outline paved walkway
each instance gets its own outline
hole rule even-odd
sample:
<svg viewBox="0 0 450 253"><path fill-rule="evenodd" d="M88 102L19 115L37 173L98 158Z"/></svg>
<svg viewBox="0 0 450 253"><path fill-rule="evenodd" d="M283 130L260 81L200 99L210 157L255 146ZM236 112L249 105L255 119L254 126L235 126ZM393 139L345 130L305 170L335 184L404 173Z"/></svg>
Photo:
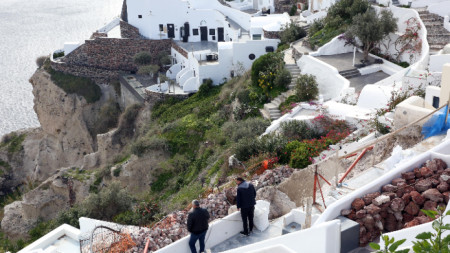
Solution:
<svg viewBox="0 0 450 253"><path fill-rule="evenodd" d="M356 68L353 65L353 53L343 53L345 54L328 55L324 56L320 56L314 57L322 61L327 63L332 66L338 69L338 71L343 71L352 69ZM356 52L356 55L355 64L360 64L362 59L363 59L363 54L359 52ZM369 61L373 62L374 58L369 57Z"/></svg>
<svg viewBox="0 0 450 253"><path fill-rule="evenodd" d="M348 79L350 82L350 87L354 87L356 93L360 93L366 84L373 84L388 77L389 77L389 75L381 71L380 71L366 75L359 76Z"/></svg>

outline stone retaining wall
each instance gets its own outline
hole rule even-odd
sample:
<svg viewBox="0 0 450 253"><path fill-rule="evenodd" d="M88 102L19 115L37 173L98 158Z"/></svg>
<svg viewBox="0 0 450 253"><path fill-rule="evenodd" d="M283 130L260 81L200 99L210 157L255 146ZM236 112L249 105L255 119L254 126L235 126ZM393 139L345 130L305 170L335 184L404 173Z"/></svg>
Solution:
<svg viewBox="0 0 450 253"><path fill-rule="evenodd" d="M263 30L264 32L264 38L269 39L280 39L280 32L267 31Z"/></svg>
<svg viewBox="0 0 450 253"><path fill-rule="evenodd" d="M122 38L137 39L142 38L142 37L139 32L139 29L122 20L120 22L120 26L121 36Z"/></svg>
<svg viewBox="0 0 450 253"><path fill-rule="evenodd" d="M360 224L360 233L359 240L362 247L377 238L381 233L390 232L426 223L432 220L419 210L437 210L438 206L446 207L449 201L450 189L450 171L444 161L439 159L435 159L425 163L421 168L415 168L413 171L402 173L402 177L392 180L391 184L384 185L379 192L370 193L360 198L355 199L351 205L351 209L341 211L342 215L354 220Z"/></svg>

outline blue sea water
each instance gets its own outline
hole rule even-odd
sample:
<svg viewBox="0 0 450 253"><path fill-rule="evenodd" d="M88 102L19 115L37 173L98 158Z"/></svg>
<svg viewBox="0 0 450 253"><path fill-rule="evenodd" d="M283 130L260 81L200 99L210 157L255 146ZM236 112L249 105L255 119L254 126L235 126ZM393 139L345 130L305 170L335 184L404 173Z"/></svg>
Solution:
<svg viewBox="0 0 450 253"><path fill-rule="evenodd" d="M35 59L42 55L49 55L52 51L63 48L63 43L76 41L81 42L90 37L92 33L121 13L122 0L0 0L0 136L19 129L40 126L33 108L33 100L32 87L28 80L36 69Z"/></svg>

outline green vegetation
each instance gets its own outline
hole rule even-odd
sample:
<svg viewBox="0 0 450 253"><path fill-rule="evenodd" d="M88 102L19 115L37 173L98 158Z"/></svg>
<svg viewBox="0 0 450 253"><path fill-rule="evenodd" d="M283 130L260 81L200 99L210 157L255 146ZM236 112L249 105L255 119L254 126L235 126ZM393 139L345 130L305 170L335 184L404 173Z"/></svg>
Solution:
<svg viewBox="0 0 450 253"><path fill-rule="evenodd" d="M135 55L134 54L133 60L135 64L141 66L148 65L152 63L152 57L149 52L143 51L144 52L140 52Z"/></svg>
<svg viewBox="0 0 450 253"><path fill-rule="evenodd" d="M44 63L44 68L51 76L51 80L59 87L69 94L76 94L85 98L88 103L93 103L99 100L101 96L101 90L99 86L92 80L88 78L75 76L70 74L66 74L58 71L56 71L51 68L49 60Z"/></svg>
<svg viewBox="0 0 450 253"><path fill-rule="evenodd" d="M294 6L293 4L289 12L289 15L292 16L296 15L297 11L297 7L294 3Z"/></svg>
<svg viewBox="0 0 450 253"><path fill-rule="evenodd" d="M292 42L296 41L306 36L307 34L305 30L304 29L293 22L288 25L282 28L282 30L280 34L280 41L281 39L280 45L288 44Z"/></svg>
<svg viewBox="0 0 450 253"><path fill-rule="evenodd" d="M7 152L11 155L18 152L22 150L23 148L22 144L25 139L26 135L27 134L20 134L12 133L4 136L2 141L0 144L0 148L6 148Z"/></svg>
<svg viewBox="0 0 450 253"><path fill-rule="evenodd" d="M45 62L49 57L47 56L38 56L40 57L36 58L36 65L39 67L37 68L41 68L44 64Z"/></svg>
<svg viewBox="0 0 450 253"><path fill-rule="evenodd" d="M254 61L251 72L252 88L251 86L249 97L253 105L261 107L267 101L276 97L283 92L286 91L291 79L290 72L284 69L283 55L280 53L269 53L260 57Z"/></svg>
<svg viewBox="0 0 450 253"><path fill-rule="evenodd" d="M332 39L337 36L345 32L349 26L353 23L353 17L361 13L365 13L369 7L369 3L365 0L341 0L332 5L328 10L327 16L324 19L315 21L310 28L309 33L309 42L312 47L321 46L327 43Z"/></svg>
<svg viewBox="0 0 450 253"><path fill-rule="evenodd" d="M397 19L393 17L393 13L388 10L381 10L379 15L373 8L369 8L366 12L357 14L353 18L353 22L349 27L345 35L348 41L352 41L352 44L356 44L355 42L357 37L361 41L363 50L364 60L367 61L369 53L373 51L382 40L391 33L397 31Z"/></svg>
<svg viewBox="0 0 450 253"><path fill-rule="evenodd" d="M299 102L304 101L308 101L316 99L319 94L318 83L317 85L316 77L308 74L304 75L301 74L298 78L296 82L296 86L295 89L297 98L298 96Z"/></svg>
<svg viewBox="0 0 450 253"><path fill-rule="evenodd" d="M72 168L65 172L63 176L68 178L72 178L82 182L91 178L91 174L88 171L80 169L81 168L72 167Z"/></svg>
<svg viewBox="0 0 450 253"><path fill-rule="evenodd" d="M59 52L57 52L53 53L53 59L59 58L64 56L65 54L65 52L63 51Z"/></svg>

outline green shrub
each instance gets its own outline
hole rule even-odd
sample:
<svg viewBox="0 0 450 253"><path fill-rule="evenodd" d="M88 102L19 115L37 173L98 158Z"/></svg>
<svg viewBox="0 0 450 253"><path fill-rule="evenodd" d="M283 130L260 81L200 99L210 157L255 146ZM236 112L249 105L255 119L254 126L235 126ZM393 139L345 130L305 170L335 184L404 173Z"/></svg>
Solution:
<svg viewBox="0 0 450 253"><path fill-rule="evenodd" d="M159 174L156 180L152 183L151 184L151 190L154 192L160 192L165 189L168 185L168 181L175 176L170 172Z"/></svg>
<svg viewBox="0 0 450 253"><path fill-rule="evenodd" d="M241 161L245 161L249 159L252 156L259 153L260 151L259 143L257 139L255 138L245 138L241 139L234 145L233 150L234 154L235 154L237 159Z"/></svg>
<svg viewBox="0 0 450 253"><path fill-rule="evenodd" d="M289 142L288 142L284 148L282 153L279 158L280 159L279 162L282 163L287 164L289 163L291 159L292 151L293 151L298 148L302 145L300 141L296 140L293 141Z"/></svg>
<svg viewBox="0 0 450 253"><path fill-rule="evenodd" d="M124 113L120 116L117 130L115 131L113 137L112 135L113 143L113 144L124 141L123 139L128 139L134 135L135 131L134 130L135 126L134 128L135 121L139 113L143 107L143 105L139 104L135 104L131 105L126 108Z"/></svg>
<svg viewBox="0 0 450 253"><path fill-rule="evenodd" d="M122 169L122 166L120 165L116 167L113 171L113 176L115 177L119 177Z"/></svg>
<svg viewBox="0 0 450 253"><path fill-rule="evenodd" d="M288 44L281 44L281 42L278 46L277 50L276 51L277 53L281 53L281 52L290 48L290 45Z"/></svg>
<svg viewBox="0 0 450 253"><path fill-rule="evenodd" d="M292 150L291 155L291 157L289 165L293 168L297 168L301 169L306 167L312 163L312 158L318 155L319 151L318 147L309 143L301 142L296 149Z"/></svg>
<svg viewBox="0 0 450 253"><path fill-rule="evenodd" d="M259 153L265 153L278 157L281 155L284 148L287 145L288 141L286 137L280 134L272 133L273 134L269 134L265 135L258 139L259 143L259 145L258 145L260 149Z"/></svg>
<svg viewBox="0 0 450 253"><path fill-rule="evenodd" d="M402 62L398 63L398 65L404 68L406 68L410 66L411 65L407 62Z"/></svg>
<svg viewBox="0 0 450 253"><path fill-rule="evenodd" d="M297 12L297 7L294 3L294 6L293 4L290 10L289 13L290 16L295 16Z"/></svg>
<svg viewBox="0 0 450 253"><path fill-rule="evenodd" d="M53 59L59 58L64 56L65 54L65 52L63 51L59 52L57 52L53 53Z"/></svg>
<svg viewBox="0 0 450 253"><path fill-rule="evenodd" d="M280 35L281 44L288 44L292 42L296 41L306 36L307 34L305 30L304 29L293 22L292 22L284 27L283 27L281 32Z"/></svg>
<svg viewBox="0 0 450 253"><path fill-rule="evenodd" d="M319 133L315 131L316 130L303 121L293 120L290 121L282 122L280 126L281 130L281 132L287 139L292 140L298 140L311 139L319 137Z"/></svg>
<svg viewBox="0 0 450 253"><path fill-rule="evenodd" d="M240 139L251 138L258 136L263 133L270 124L268 121L261 118L249 118L249 119L236 122L227 122L222 126L222 130L225 136L228 136L229 140L233 142L239 141Z"/></svg>
<svg viewBox="0 0 450 253"><path fill-rule="evenodd" d="M281 87L288 88L289 84L291 83L292 77L289 71L285 68L282 68L277 74L274 81L274 85L278 87Z"/></svg>
<svg viewBox="0 0 450 253"><path fill-rule="evenodd" d="M135 64L140 66L147 65L151 64L152 60L152 57L150 53L145 51L141 52L140 52L135 55L134 54L133 60Z"/></svg>
<svg viewBox="0 0 450 253"><path fill-rule="evenodd" d="M257 87L259 86L260 73L268 73L273 72L271 73L276 73L279 68L284 65L282 55L278 53L268 53L264 55L263 55L257 59L253 62L251 70L251 74L252 84Z"/></svg>
<svg viewBox="0 0 450 253"><path fill-rule="evenodd" d="M200 96L204 96L209 94L212 89L213 85L213 81L210 79L206 79L200 86L198 92Z"/></svg>
<svg viewBox="0 0 450 253"><path fill-rule="evenodd" d="M88 217L96 219L111 221L113 217L120 213L130 209L132 202L132 198L128 194L127 190L122 187L119 182L113 182L107 188L103 188L98 194L90 194L88 198L84 201L82 207L85 211Z"/></svg>
<svg viewBox="0 0 450 253"><path fill-rule="evenodd" d="M105 133L111 129L116 127L118 122L119 117L121 112L119 104L114 101L111 99L102 106L97 116L96 129L95 134L98 134Z"/></svg>
<svg viewBox="0 0 450 253"><path fill-rule="evenodd" d="M132 144L131 148L131 152L136 155L140 157L146 153L147 151L154 150L160 150L167 151L168 149L168 144L166 140L157 136L152 135L154 136L149 137L145 137L140 139Z"/></svg>
<svg viewBox="0 0 450 253"><path fill-rule="evenodd" d="M47 56L38 56L40 57L36 58L36 65L39 67L37 68L41 68L44 65L45 61L46 61L50 58Z"/></svg>
<svg viewBox="0 0 450 253"><path fill-rule="evenodd" d="M302 101L307 101L316 99L319 93L318 85L315 76L307 74L305 75L300 75L296 82L296 86L295 88L297 97Z"/></svg>
<svg viewBox="0 0 450 253"><path fill-rule="evenodd" d="M23 149L23 145L22 144L26 137L26 134L21 134L11 133L4 136L3 137L2 141L0 144L0 148L5 147L9 154L13 154L18 152L22 150Z"/></svg>
<svg viewBox="0 0 450 253"><path fill-rule="evenodd" d="M160 67L157 65L144 65L140 67L139 68L137 73L141 75L148 75L152 77L159 71Z"/></svg>
<svg viewBox="0 0 450 253"><path fill-rule="evenodd" d="M53 70L51 67L47 67L46 70L51 75L51 79L56 85L62 89L68 94L76 94L85 98L88 103L93 103L99 100L102 94L100 87L93 81L88 78L75 76L70 74L67 74Z"/></svg>

